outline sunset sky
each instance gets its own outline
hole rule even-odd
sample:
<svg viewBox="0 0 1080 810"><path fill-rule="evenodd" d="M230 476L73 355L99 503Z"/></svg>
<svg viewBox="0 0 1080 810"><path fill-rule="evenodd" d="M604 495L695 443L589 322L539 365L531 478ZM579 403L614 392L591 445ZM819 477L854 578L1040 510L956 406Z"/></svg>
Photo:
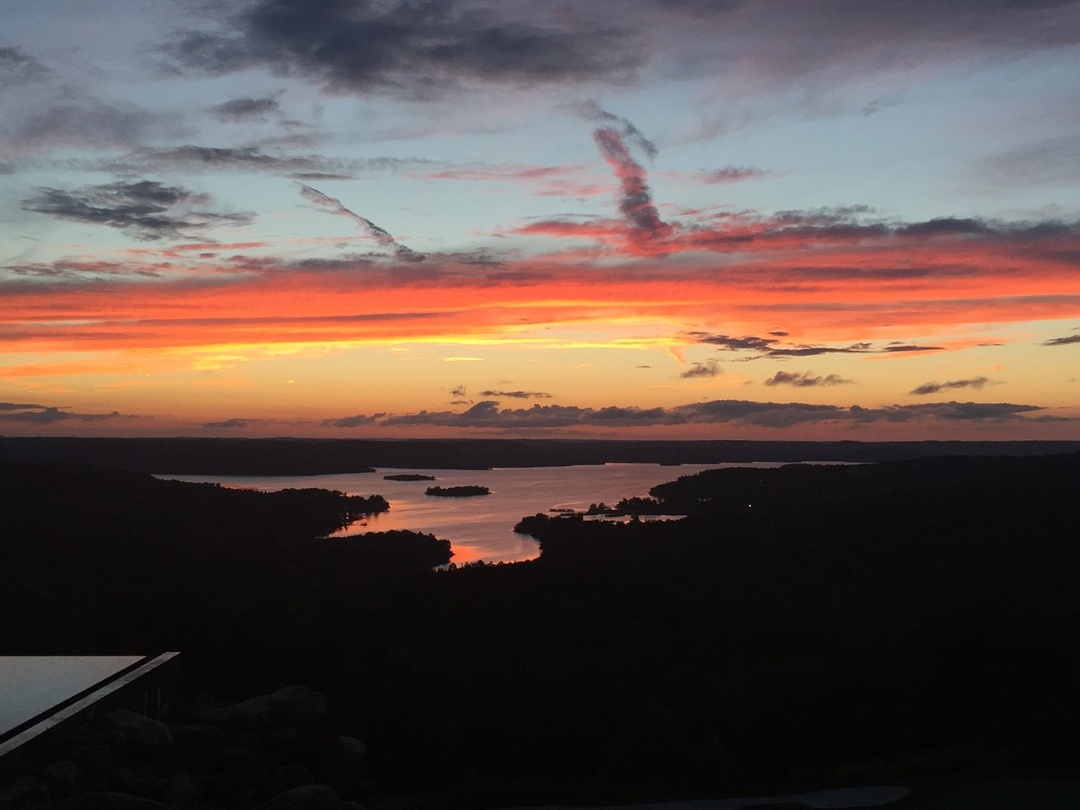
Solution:
<svg viewBox="0 0 1080 810"><path fill-rule="evenodd" d="M0 435L418 437L514 436L787 439L1080 439L1080 3L1045 0L417 0L0 0Z"/></svg>

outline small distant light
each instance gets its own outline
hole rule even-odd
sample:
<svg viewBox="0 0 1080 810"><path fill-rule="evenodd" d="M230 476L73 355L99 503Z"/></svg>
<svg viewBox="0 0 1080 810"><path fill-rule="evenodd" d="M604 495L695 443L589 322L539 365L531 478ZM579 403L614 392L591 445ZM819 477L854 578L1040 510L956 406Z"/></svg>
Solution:
<svg viewBox="0 0 1080 810"><path fill-rule="evenodd" d="M752 504L748 504L748 508L752 508Z"/></svg>

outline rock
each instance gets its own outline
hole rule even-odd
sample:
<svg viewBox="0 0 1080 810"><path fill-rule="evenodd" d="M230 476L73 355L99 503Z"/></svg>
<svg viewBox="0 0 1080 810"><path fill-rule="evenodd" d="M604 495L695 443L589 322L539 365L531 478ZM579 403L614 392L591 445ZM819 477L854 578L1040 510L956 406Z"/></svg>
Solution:
<svg viewBox="0 0 1080 810"><path fill-rule="evenodd" d="M54 804L55 810L172 810L171 806L149 799L116 792L99 792L88 794Z"/></svg>
<svg viewBox="0 0 1080 810"><path fill-rule="evenodd" d="M269 708L262 698L255 698L222 707L211 707L200 710L197 715L200 725L209 725L222 730L231 731L246 731L262 729L266 725L269 714Z"/></svg>
<svg viewBox="0 0 1080 810"><path fill-rule="evenodd" d="M273 794L313 784L315 780L307 768L298 764L291 763L281 766L273 775L270 783Z"/></svg>
<svg viewBox="0 0 1080 810"><path fill-rule="evenodd" d="M226 730L257 730L267 728L275 729L309 726L325 716L327 705L325 696L306 687L297 685L283 688L269 695L264 695L224 707L203 709L199 714L200 721L217 725Z"/></svg>
<svg viewBox="0 0 1080 810"><path fill-rule="evenodd" d="M122 766L113 769L109 774L106 792L124 794L145 797L150 797L154 789L153 781L127 767Z"/></svg>
<svg viewBox="0 0 1080 810"><path fill-rule="evenodd" d="M290 686L277 691L269 696L271 708L270 726L275 727L293 727L302 728L311 725L325 717L327 709L327 700L325 695L302 686Z"/></svg>
<svg viewBox="0 0 1080 810"><path fill-rule="evenodd" d="M226 749L243 747L254 748L259 745L259 735L253 731L224 731L217 726L208 723L184 724L171 726L176 753L191 759L205 760Z"/></svg>
<svg viewBox="0 0 1080 810"><path fill-rule="evenodd" d="M334 755L336 762L347 768L354 768L360 764L364 757L366 752L366 746L359 740L353 737L347 736L339 736L335 742Z"/></svg>
<svg viewBox="0 0 1080 810"><path fill-rule="evenodd" d="M262 806L262 810L343 810L343 805L337 793L327 785L321 784L314 784L288 790L277 794Z"/></svg>
<svg viewBox="0 0 1080 810"><path fill-rule="evenodd" d="M126 709L118 709L103 716L103 723L107 726L118 730L132 747L145 751L160 752L171 749L173 742L173 736L168 726L160 722Z"/></svg>
<svg viewBox="0 0 1080 810"><path fill-rule="evenodd" d="M82 769L70 759L64 759L52 763L44 769L43 775L49 787L49 791L54 801L58 801L76 796L84 790L84 777Z"/></svg>
<svg viewBox="0 0 1080 810"><path fill-rule="evenodd" d="M314 747L314 742L311 735L303 734L295 728L289 727L274 730L264 737L264 750L273 754L279 762L301 760L305 760L311 757Z"/></svg>
<svg viewBox="0 0 1080 810"><path fill-rule="evenodd" d="M186 773L177 773L166 779L162 780L155 793L155 797L174 807L195 807L201 805L204 793L203 786Z"/></svg>
<svg viewBox="0 0 1080 810"><path fill-rule="evenodd" d="M70 755L72 759L83 771L88 792L104 790L108 772L120 761L120 757L115 753L114 746L105 743L93 744L88 743L72 749Z"/></svg>
<svg viewBox="0 0 1080 810"><path fill-rule="evenodd" d="M49 804L50 796L48 788L44 781L35 777L23 775L19 777L9 784L4 786L0 793L0 810L21 810L21 808L35 807Z"/></svg>
<svg viewBox="0 0 1080 810"><path fill-rule="evenodd" d="M265 764L254 750L246 748L235 748L222 751L212 759L206 781L207 801L212 804L249 804L265 800L268 795L269 774Z"/></svg>

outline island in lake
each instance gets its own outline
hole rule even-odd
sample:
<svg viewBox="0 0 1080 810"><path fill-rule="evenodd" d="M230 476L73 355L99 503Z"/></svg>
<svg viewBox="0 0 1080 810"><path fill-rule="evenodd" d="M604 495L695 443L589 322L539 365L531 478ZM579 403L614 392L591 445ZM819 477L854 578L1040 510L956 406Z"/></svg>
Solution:
<svg viewBox="0 0 1080 810"><path fill-rule="evenodd" d="M442 497L470 497L486 495L490 494L490 490L487 486L471 485L445 487L437 486L429 487L425 490L425 494L429 496Z"/></svg>
<svg viewBox="0 0 1080 810"><path fill-rule="evenodd" d="M391 474L383 476L383 480L412 482L415 481L431 481L436 480L435 476L423 474L409 473L404 473L402 474Z"/></svg>

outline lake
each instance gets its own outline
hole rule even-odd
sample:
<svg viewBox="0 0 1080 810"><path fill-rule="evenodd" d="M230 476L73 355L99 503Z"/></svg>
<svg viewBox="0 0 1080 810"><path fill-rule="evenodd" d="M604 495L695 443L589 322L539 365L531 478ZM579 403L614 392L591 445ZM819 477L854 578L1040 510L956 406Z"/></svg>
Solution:
<svg viewBox="0 0 1080 810"><path fill-rule="evenodd" d="M268 491L290 488L318 487L362 496L381 495L390 502L390 511L359 520L334 536L347 536L373 531L408 530L429 533L451 542L456 563L477 561L508 562L532 559L540 553L537 541L513 531L513 527L522 517L556 509L586 510L591 503L604 502L612 506L624 497L647 496L651 487L705 470L732 467L779 467L780 463L760 462L748 464L731 464L666 466L655 464L613 464L560 467L497 468L488 470L435 470L380 468L377 472L307 476L166 476L175 480L218 483L228 487L250 488ZM425 496L427 486L483 485L492 490L490 495L460 498ZM394 474L422 474L435 476L435 481L387 481L382 476Z"/></svg>

